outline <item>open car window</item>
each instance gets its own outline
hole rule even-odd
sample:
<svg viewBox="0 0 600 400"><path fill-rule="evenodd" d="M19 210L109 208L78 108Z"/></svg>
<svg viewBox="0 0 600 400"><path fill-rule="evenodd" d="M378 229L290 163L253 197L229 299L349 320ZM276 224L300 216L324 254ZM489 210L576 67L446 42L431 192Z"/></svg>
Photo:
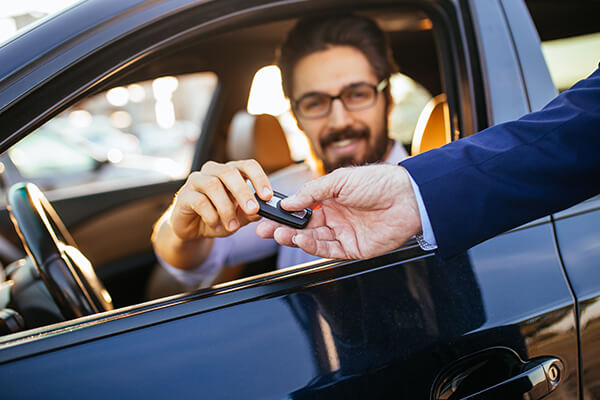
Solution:
<svg viewBox="0 0 600 400"><path fill-rule="evenodd" d="M301 262L278 266L276 253L233 264L212 275L210 281L193 284L181 283L159 266L150 245L150 234L153 224L173 198L177 188L161 194L168 202L150 200L142 205L143 194L136 193L136 201L114 211L106 203L108 195L96 201L93 195L114 190L120 197L125 190L151 183L172 181L175 185L208 160L223 162L233 159L258 158L253 154L232 158L227 148L248 149L250 141L231 138L231 130L238 112L242 111L254 116L269 113L276 118L287 138L291 164L299 164L310 158L307 143L287 106L270 112L268 102L276 98L252 84L257 72L272 64L278 46L297 19L289 18L256 25L238 26L210 35L190 35L152 51L147 59L141 58L107 80L101 87L48 120L8 150L5 168L12 181L23 180L35 183L45 192L58 191L57 199L67 192L81 194L85 201L103 203L86 219L76 212L87 205L79 199L64 203L63 209L76 215L66 216L56 207L83 253L89 257L118 308L172 295L237 285L238 279L251 280L264 273L279 277L292 276L308 265ZM462 121L452 107L459 95L451 77L456 69L447 53L450 48L441 46L439 32L423 10L410 8L392 8L391 14L380 10L363 13L375 19L390 38L393 54L400 71L391 78L391 93L394 103L389 120L389 135L405 148L409 155L426 150L426 145L414 150L415 137L428 146L438 147L454 138L448 132L458 131ZM254 109L250 106L253 91L261 95L263 106ZM128 235L122 240L120 235L131 230L140 231L135 246ZM138 219L152 213L158 214L142 224ZM444 98L435 104L441 111L433 114L432 100ZM267 151L265 163L278 154ZM114 249L129 247L122 255ZM429 142L423 138L431 135L437 138ZM428 124L437 117L440 123Z"/></svg>
<svg viewBox="0 0 600 400"><path fill-rule="evenodd" d="M394 105L389 116L388 136L405 148L408 154L416 154L447 143L456 135L452 135L451 119L440 67L443 63L436 49L436 37L431 20L422 12L412 10L404 14L399 11L397 17L404 22L394 24L384 18L376 19L391 38L394 57L400 71L393 74L390 80L391 94ZM312 168L309 144L293 116L288 99L284 97L281 85L281 74L277 66L269 63L253 70L247 75L251 78L249 90L241 93L247 100L240 109L228 111L234 114L224 124L226 132L225 153L222 161L255 158L271 176L274 189L286 194L292 194L293 189L288 189L292 171ZM161 286L156 280L172 281L169 294L185 291L197 285L204 288L282 268L296 268L294 264L284 264L276 253L266 256L238 255L238 251L254 232L254 227L243 227L253 232L239 232L243 240L234 239L228 248L233 255L228 255L218 273L213 269L204 272L180 273L171 269L178 279L170 277L163 273L157 275L152 287ZM244 31L240 31L236 37L257 35L251 27ZM271 61L275 52L273 47L273 52L264 58L265 63ZM219 161L219 152L213 152L211 158ZM263 139L267 130L271 140ZM280 137L288 142L283 145L275 144L282 141ZM261 250L254 249L252 253L261 254ZM282 153L289 153L289 157L280 157ZM205 264L212 266L213 259ZM287 26L293 25L286 21ZM206 267L201 266L198 271ZM410 40L414 41L408 46Z"/></svg>

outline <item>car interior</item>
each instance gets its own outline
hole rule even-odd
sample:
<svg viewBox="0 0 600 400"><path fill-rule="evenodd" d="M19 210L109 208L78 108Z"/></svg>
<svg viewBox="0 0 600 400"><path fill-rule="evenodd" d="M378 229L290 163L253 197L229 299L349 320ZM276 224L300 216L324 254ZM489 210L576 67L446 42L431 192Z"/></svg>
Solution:
<svg viewBox="0 0 600 400"><path fill-rule="evenodd" d="M115 74L96 90L63 111L31 135L46 136L42 142L55 159L29 168L21 155L27 147L21 141L2 156L2 182L5 195L13 184L26 180L39 186L57 212L49 210L54 230L88 259L101 283L92 289L100 299L109 292L114 309L199 289L181 284L158 266L150 242L153 225L168 206L189 172L198 169L207 160L222 162L238 159L255 158L269 174L293 163L308 162L310 154L287 106L274 111L272 103L250 110L252 93L272 90L259 87L256 78L260 70L275 64L277 49L297 18L273 18L238 28L225 27L204 35L187 35L156 49ZM450 55L443 21L421 9L406 7L355 10L374 19L388 35L399 72L391 81L395 106L390 124L390 135L403 144L411 156L441 146L473 130L462 110L476 100L461 98L452 72L460 68ZM6 208L0 211L0 260L3 264L0 288L0 334L8 334L69 319L63 310L56 307L56 299L40 279L13 226ZM275 257L242 265L230 266L205 287L274 271ZM115 142L101 143L88 129L92 120L102 122L95 135L113 135ZM155 116L154 126L133 121L138 114ZM87 129L85 139L69 136L73 126ZM544 27L551 15L537 12L534 21ZM134 100L141 87L146 90L145 100ZM63 165L65 159L78 161L77 167ZM473 105L474 113L481 113L482 104ZM118 99L119 93L127 97L124 103ZM22 285L15 291L15 281Z"/></svg>

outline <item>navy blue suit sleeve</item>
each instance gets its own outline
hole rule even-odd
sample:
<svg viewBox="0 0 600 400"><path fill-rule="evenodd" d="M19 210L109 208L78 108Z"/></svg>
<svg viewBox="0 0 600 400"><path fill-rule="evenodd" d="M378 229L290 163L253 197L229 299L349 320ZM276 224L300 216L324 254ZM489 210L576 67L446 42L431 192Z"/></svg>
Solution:
<svg viewBox="0 0 600 400"><path fill-rule="evenodd" d="M448 258L506 230L565 208L600 193L600 68L592 74L558 96L540 111L531 113L517 120L493 126L479 133L411 158L401 163L409 172L419 187L433 228L440 255Z"/></svg>

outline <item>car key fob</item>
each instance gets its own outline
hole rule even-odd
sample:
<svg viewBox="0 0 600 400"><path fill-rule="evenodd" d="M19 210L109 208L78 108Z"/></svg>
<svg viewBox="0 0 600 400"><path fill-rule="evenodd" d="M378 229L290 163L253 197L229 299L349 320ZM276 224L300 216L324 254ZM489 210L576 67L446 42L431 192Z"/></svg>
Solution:
<svg viewBox="0 0 600 400"><path fill-rule="evenodd" d="M306 226L310 219L313 211L309 208L303 210L291 212L281 208L280 201L287 197L287 196L273 190L273 196L269 201L265 201L259 198L255 192L255 196L259 204L259 209L258 214L264 217L275 221L298 229L302 229Z"/></svg>

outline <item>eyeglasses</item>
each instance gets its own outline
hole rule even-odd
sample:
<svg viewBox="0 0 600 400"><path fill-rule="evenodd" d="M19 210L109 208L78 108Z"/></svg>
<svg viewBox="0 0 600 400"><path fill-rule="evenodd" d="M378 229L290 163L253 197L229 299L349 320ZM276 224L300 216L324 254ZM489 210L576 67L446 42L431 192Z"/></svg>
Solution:
<svg viewBox="0 0 600 400"><path fill-rule="evenodd" d="M328 94L316 92L307 93L297 100L293 102L294 111L301 117L308 119L314 119L323 117L329 114L334 100L339 98L347 111L359 111L373 106L376 102L378 94L387 87L388 83L387 79L383 79L379 84L375 85L363 82L352 84L342 89L338 95L332 96Z"/></svg>

